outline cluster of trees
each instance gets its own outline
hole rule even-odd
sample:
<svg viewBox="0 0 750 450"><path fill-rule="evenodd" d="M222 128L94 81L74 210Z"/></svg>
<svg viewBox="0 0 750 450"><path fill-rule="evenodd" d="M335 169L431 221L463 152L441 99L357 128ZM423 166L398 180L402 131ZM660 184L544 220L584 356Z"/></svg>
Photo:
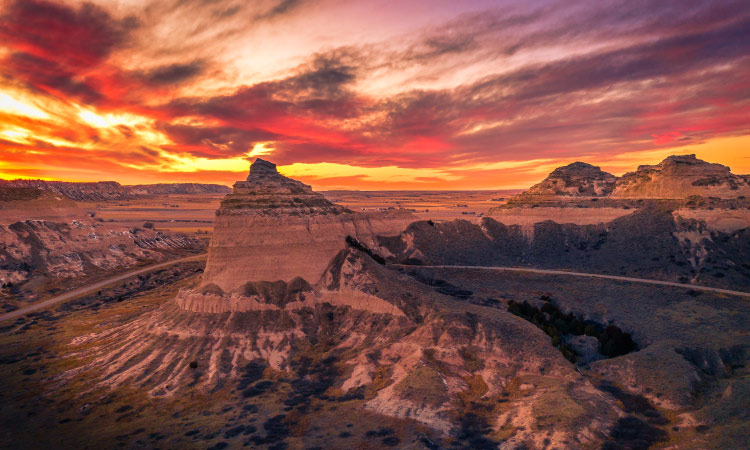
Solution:
<svg viewBox="0 0 750 450"><path fill-rule="evenodd" d="M583 316L574 314L570 312L566 314L550 301L549 297L545 296L545 302L541 308L533 306L526 301L521 303L511 300L508 307L508 311L531 322L541 329L552 338L552 344L559 349L568 360L575 363L577 358L576 352L564 342L564 336L569 335L579 336L584 335L595 337L599 342L599 352L609 358L623 355L637 350L637 346L629 333L624 332L618 327L611 324L606 326L591 320L586 320Z"/></svg>

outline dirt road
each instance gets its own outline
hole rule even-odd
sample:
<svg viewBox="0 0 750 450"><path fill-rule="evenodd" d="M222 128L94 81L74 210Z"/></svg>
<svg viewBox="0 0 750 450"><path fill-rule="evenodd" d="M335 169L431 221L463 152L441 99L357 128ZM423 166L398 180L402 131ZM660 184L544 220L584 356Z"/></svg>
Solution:
<svg viewBox="0 0 750 450"><path fill-rule="evenodd" d="M750 298L750 292L746 292L695 285L648 279L620 276L577 272L565 270L557 270L528 268L485 266L438 265L421 265L417 266L401 265L396 265L400 267L423 268L450 268L519 272L558 275L597 278L647 284L677 287L702 291L719 293Z"/></svg>
<svg viewBox="0 0 750 450"><path fill-rule="evenodd" d="M40 301L25 307L0 315L0 321L10 320L38 310L44 309L50 306L100 289L107 286L137 275L156 270L176 264L184 262L195 261L205 259L208 255L204 254L192 256L155 264L125 273L88 285L73 290L45 300Z"/></svg>

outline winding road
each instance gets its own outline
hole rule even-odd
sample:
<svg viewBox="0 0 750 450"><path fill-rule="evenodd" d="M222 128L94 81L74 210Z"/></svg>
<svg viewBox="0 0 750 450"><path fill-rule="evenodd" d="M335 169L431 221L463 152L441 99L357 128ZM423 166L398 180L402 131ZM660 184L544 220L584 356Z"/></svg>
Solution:
<svg viewBox="0 0 750 450"><path fill-rule="evenodd" d="M203 254L172 260L143 267L139 269L128 272L85 286L72 290L51 298L37 302L28 306L0 315L0 321L10 320L48 307L57 303L63 302L79 296L84 295L128 278L183 262L196 261L206 259L207 253Z"/></svg>
<svg viewBox="0 0 750 450"><path fill-rule="evenodd" d="M687 284L656 280L630 277L559 270L494 266L433 265L402 265L394 264L394 266L408 268L449 269L463 269L500 271L556 275L596 278L638 283L682 288L750 298L750 292L746 292ZM5 314L0 315L0 321L10 320L48 307L94 291L134 276L180 263L205 259L208 254L202 254L155 264L122 274L85 286L81 287L59 295L16 310Z"/></svg>
<svg viewBox="0 0 750 450"><path fill-rule="evenodd" d="M502 271L571 276L597 278L647 284L676 287L702 291L711 292L750 298L750 292L746 292L687 284L656 280L630 277L579 272L563 270L524 268L497 266L474 266L452 265L398 265L394 264L394 266L416 268L453 269L472 269Z"/></svg>

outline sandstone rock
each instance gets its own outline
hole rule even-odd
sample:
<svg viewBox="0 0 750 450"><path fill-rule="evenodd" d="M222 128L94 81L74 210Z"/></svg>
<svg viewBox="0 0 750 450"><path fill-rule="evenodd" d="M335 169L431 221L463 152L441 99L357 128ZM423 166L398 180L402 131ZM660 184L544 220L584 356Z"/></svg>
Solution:
<svg viewBox="0 0 750 450"><path fill-rule="evenodd" d="M612 196L623 198L685 198L692 195L696 195L720 197L735 197L743 195L750 195L750 177L732 174L729 167L718 164L709 163L696 158L695 155L675 155L667 158L657 165L642 165L634 172L627 173L618 179Z"/></svg>
<svg viewBox="0 0 750 450"><path fill-rule="evenodd" d="M613 175L603 171L598 167L582 162L575 162L566 166L557 168L544 180L540 183L531 187L525 194L532 195L552 195L575 196L605 196L611 193L615 183L616 177Z"/></svg>
<svg viewBox="0 0 750 450"><path fill-rule="evenodd" d="M126 228L97 223L92 224L75 221L67 223L33 220L27 220L0 227L0 283L12 282L16 284L32 278L37 281L84 277L97 270L122 270L144 262L164 260L172 253L200 251L206 246L200 240L176 233Z"/></svg>
<svg viewBox="0 0 750 450"><path fill-rule="evenodd" d="M360 401L363 408L391 417L414 420L447 434L457 432L457 419L464 411L457 408L459 396L475 396L469 382L482 387L480 401L492 410L509 386L533 380L534 390L512 399L514 411L530 401L540 404L517 419L519 428L528 430L517 435L523 442L534 438L533 426L540 416L557 420L575 410L576 419L555 427L560 438L580 445L597 441L615 421L619 412L606 394L598 391L549 344L549 338L533 325L503 310L458 302L386 266L382 266L364 252L353 247L339 252L330 262L317 285L309 287L299 281L290 284L304 289L305 299L285 303L278 301L290 292L280 284L264 294L256 283L242 294L225 294L215 285L207 285L202 289L183 291L177 299L131 321L70 343L84 353L87 366L72 371L68 376L80 376L81 370L96 372L102 385L111 387L137 383L155 395L175 395L197 384L208 392L239 377L245 361L262 360L274 369L284 371L288 380L299 376L309 381L311 373L296 374L296 360L317 357L307 349L318 340L325 339L331 355L351 355L342 360L326 359L339 375L333 382L331 390L371 389L371 396ZM551 398L563 398L568 408L553 411L541 406ZM186 362L196 361L202 373L199 379ZM499 422L487 426L499 430ZM101 345L88 345L94 340Z"/></svg>
<svg viewBox="0 0 750 450"><path fill-rule="evenodd" d="M298 276L311 283L316 283L333 256L345 246L345 238L350 235L371 248L375 245L377 235L395 236L416 219L411 213L399 210L369 213L354 212L333 203L301 182L286 177L278 173L274 164L258 159L252 165L247 180L235 183L233 193L226 196L217 211L204 280L215 284L227 291L234 291L248 281L289 281Z"/></svg>
<svg viewBox="0 0 750 450"><path fill-rule="evenodd" d="M577 162L556 169L543 181L511 199L502 209L544 205L549 206L571 206L575 203L586 208L593 207L613 206L617 199L668 199L686 199L693 196L724 198L750 197L750 175L733 175L728 167L699 160L693 155L675 155L667 158L657 165L642 165L634 172L629 172L618 178L594 166L581 162ZM583 203L592 197L600 203ZM603 197L610 201L602 203Z"/></svg>
<svg viewBox="0 0 750 450"><path fill-rule="evenodd" d="M550 220L529 225L506 225L486 216L479 224L458 220L432 224L422 221L411 224L398 239L379 239L380 244L389 250L393 262L420 265L530 266L537 268L578 270L582 272L601 273L667 280L677 282L690 282L731 289L746 290L750 284L746 255L750 249L750 227L726 233L710 230L704 222L693 219L684 219L669 209L644 208L605 223L588 225L562 224Z"/></svg>

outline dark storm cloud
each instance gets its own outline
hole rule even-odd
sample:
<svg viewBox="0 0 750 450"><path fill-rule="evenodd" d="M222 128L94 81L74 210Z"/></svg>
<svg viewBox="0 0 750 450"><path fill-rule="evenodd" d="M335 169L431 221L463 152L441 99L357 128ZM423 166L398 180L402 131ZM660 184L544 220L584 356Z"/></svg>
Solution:
<svg viewBox="0 0 750 450"><path fill-rule="evenodd" d="M201 60L197 60L187 63L177 63L163 66L144 72L137 73L138 77L144 80L148 83L158 85L165 85L178 84L195 78L203 74L206 68L206 63Z"/></svg>
<svg viewBox="0 0 750 450"><path fill-rule="evenodd" d="M103 60L118 46L125 42L128 31L136 25L135 19L116 21L100 8L87 3L76 9L44 1L34 0L19 0L12 2L0 20L0 36L6 45L23 48L27 52L56 61L60 64L69 67L89 67L97 64Z"/></svg>
<svg viewBox="0 0 750 450"><path fill-rule="evenodd" d="M539 67L531 67L487 81L476 86L475 92L508 86L515 92L513 98L530 98L598 88L605 85L642 80L657 77L671 76L701 69L747 55L750 38L750 19L744 18L718 29L704 32L678 36L659 41L618 50L564 60Z"/></svg>
<svg viewBox="0 0 750 450"><path fill-rule="evenodd" d="M170 136L179 146L191 148L192 155L212 158L241 155L251 150L255 143L277 139L279 136L264 130L256 129L243 129L225 126L215 127L161 124L159 128ZM209 149L203 152L199 149Z"/></svg>
<svg viewBox="0 0 750 450"><path fill-rule="evenodd" d="M296 74L281 80L261 83L241 88L231 95L219 96L209 98L179 99L166 106L167 110L176 115L185 115L198 114L238 122L244 121L264 123L276 117L302 115L327 115L337 117L351 116L356 106L353 102L356 96L348 87L354 82L356 70L354 66L346 62L348 57L341 56L341 52L337 51L331 54L316 56L311 62L300 67Z"/></svg>
<svg viewBox="0 0 750 450"><path fill-rule="evenodd" d="M337 53L317 56L308 67L298 74L278 83L277 87L290 92L293 98L335 99L348 94L347 88L356 78L355 72L356 68L351 62L347 62L346 59L351 59L351 55L345 55Z"/></svg>
<svg viewBox="0 0 750 450"><path fill-rule="evenodd" d="M60 92L66 97L72 97L91 104L96 104L102 99L102 95L91 82L81 78L76 73L69 70L55 61L38 57L25 52L15 52L6 57L2 62L2 70L12 74L30 84L32 88L40 90L50 89Z"/></svg>
<svg viewBox="0 0 750 450"><path fill-rule="evenodd" d="M131 18L120 21L115 20L99 7L87 3L76 9L43 1L33 0L11 2L0 20L0 41L11 51L0 63L0 69L4 74L28 83L32 89L50 91L88 103L100 103L112 83L111 75L104 77L96 74L96 68L104 62L114 50L127 44L128 33L136 26L136 21Z"/></svg>

